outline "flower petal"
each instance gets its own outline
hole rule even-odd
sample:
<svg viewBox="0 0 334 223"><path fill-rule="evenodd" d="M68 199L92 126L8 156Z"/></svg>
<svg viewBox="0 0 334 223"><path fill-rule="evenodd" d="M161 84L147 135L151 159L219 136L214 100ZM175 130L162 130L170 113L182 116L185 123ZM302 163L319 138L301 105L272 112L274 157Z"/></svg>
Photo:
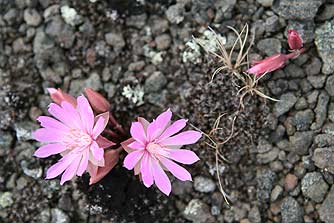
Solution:
<svg viewBox="0 0 334 223"><path fill-rule="evenodd" d="M96 117L96 121L97 120L94 126L92 133L93 138L95 139L103 132L107 125L108 124L109 112L107 112L102 114L101 114Z"/></svg>
<svg viewBox="0 0 334 223"><path fill-rule="evenodd" d="M200 139L202 135L200 132L192 130L190 130L178 134L176 135L160 141L161 144L164 145L186 145L195 143Z"/></svg>
<svg viewBox="0 0 334 223"><path fill-rule="evenodd" d="M147 129L147 128L150 123L144 118L140 117L138 117L138 122L140 122L143 126L146 133Z"/></svg>
<svg viewBox="0 0 334 223"><path fill-rule="evenodd" d="M63 185L65 182L70 180L75 176L79 166L81 158L81 156L77 156L66 169L61 178L60 184Z"/></svg>
<svg viewBox="0 0 334 223"><path fill-rule="evenodd" d="M161 141L175 134L180 131L186 126L187 120L183 119L181 119L176 121L167 128L161 135L158 140Z"/></svg>
<svg viewBox="0 0 334 223"><path fill-rule="evenodd" d="M42 127L47 128L56 129L62 131L69 131L69 128L65 125L59 121L53 118L46 116L39 116L37 119L40 123Z"/></svg>
<svg viewBox="0 0 334 223"><path fill-rule="evenodd" d="M39 128L41 129L38 129L34 132L32 134L33 138L38 141L43 142L60 142L62 141L64 136L64 132L60 131L56 129L52 129L48 128L49 129L43 128Z"/></svg>
<svg viewBox="0 0 334 223"><path fill-rule="evenodd" d="M77 114L73 112L74 113L69 113L68 110L66 110L60 106L54 103L51 103L48 110L50 114L70 128L81 128L81 125L73 117L77 116ZM66 105L66 103L71 106L73 106L64 101L63 103L62 101L62 105L65 105L66 108L69 109L69 106Z"/></svg>
<svg viewBox="0 0 334 223"><path fill-rule="evenodd" d="M62 144L58 143L54 143L56 144L49 144L41 146L39 149L35 151L34 156L38 157L39 158L43 158L60 153L66 150L66 146Z"/></svg>
<svg viewBox="0 0 334 223"><path fill-rule="evenodd" d="M92 154L97 161L102 160L103 158L104 153L104 149L98 146L98 145L95 141L93 142L92 143L90 147L90 152L91 150Z"/></svg>
<svg viewBox="0 0 334 223"><path fill-rule="evenodd" d="M170 194L171 190L171 183L166 174L156 159L151 159L152 163L152 169L154 181L157 186L159 189L161 191L168 196Z"/></svg>
<svg viewBox="0 0 334 223"><path fill-rule="evenodd" d="M141 123L139 122L133 122L130 129L130 133L133 138L137 141L144 145L145 145L146 139L146 134L144 129Z"/></svg>
<svg viewBox="0 0 334 223"><path fill-rule="evenodd" d="M79 96L77 99L77 105L78 103L77 109L80 115L81 119L82 122L87 132L87 133L91 134L92 132L93 127L94 123L94 116L93 111L87 99L83 96Z"/></svg>
<svg viewBox="0 0 334 223"><path fill-rule="evenodd" d="M192 181L192 178L189 172L184 168L172 161L163 157L159 157L159 159L164 166L177 178L182 181Z"/></svg>
<svg viewBox="0 0 334 223"><path fill-rule="evenodd" d="M152 186L153 182L154 182L152 170L152 163L150 155L146 152L145 153L142 160L141 159L140 170L142 179L144 184L147 188L151 186Z"/></svg>
<svg viewBox="0 0 334 223"><path fill-rule="evenodd" d="M88 164L89 152L88 150L85 150L85 152L83 152L79 167L78 166L77 174L78 176L82 176L82 175L87 169Z"/></svg>
<svg viewBox="0 0 334 223"><path fill-rule="evenodd" d="M181 149L166 149L166 150L168 154L166 157L183 164L192 164L200 160L199 158L193 151Z"/></svg>
<svg viewBox="0 0 334 223"><path fill-rule="evenodd" d="M69 154L65 156L61 159L55 164L50 167L47 171L47 174L46 179L51 179L56 177L62 173L70 164L75 157L74 156Z"/></svg>
<svg viewBox="0 0 334 223"><path fill-rule="evenodd" d="M149 140L153 140L160 136L162 132L166 129L170 122L172 115L172 113L169 108L168 110L159 115L152 123L150 123L147 129L147 137Z"/></svg>
<svg viewBox="0 0 334 223"><path fill-rule="evenodd" d="M142 150L138 151L135 151L130 153L125 157L124 162L124 168L125 166L128 170L132 170L142 157L144 155L144 151Z"/></svg>

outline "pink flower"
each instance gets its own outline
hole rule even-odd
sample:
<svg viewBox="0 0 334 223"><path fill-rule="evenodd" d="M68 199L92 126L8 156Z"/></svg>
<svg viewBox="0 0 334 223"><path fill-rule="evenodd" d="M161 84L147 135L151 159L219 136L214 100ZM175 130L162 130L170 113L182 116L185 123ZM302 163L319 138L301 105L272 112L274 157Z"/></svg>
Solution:
<svg viewBox="0 0 334 223"><path fill-rule="evenodd" d="M259 76L263 75L264 73L268 73L279 69L285 66L285 65L288 59L286 54L276 54L259 61L254 61L254 66L251 67L247 72L254 75Z"/></svg>
<svg viewBox="0 0 334 223"><path fill-rule="evenodd" d="M63 92L59 87L58 89L52 88L47 88L48 92L49 92L52 99L55 103L60 104L62 103L60 102L66 101L76 107L77 103L76 99L72 96L68 94Z"/></svg>
<svg viewBox="0 0 334 223"><path fill-rule="evenodd" d="M88 169L88 166L105 166L104 153L104 149L115 144L100 135L106 127L109 117L109 112L104 113L94 117L93 111L87 100L84 96L79 96L75 103L71 104L65 100L61 101L60 104L51 103L48 111L54 118L46 116L40 116L38 119L42 127L33 133L34 139L41 142L46 143L37 150L34 155L40 158L45 158L52 155L59 154L63 156L59 161L48 169L46 179L52 179L62 174L61 180L60 184L72 179L75 175L80 176ZM78 104L76 107L72 104Z"/></svg>
<svg viewBox="0 0 334 223"><path fill-rule="evenodd" d="M303 46L303 41L299 34L296 30L291 29L289 30L288 31L288 42L290 49L295 50L300 50Z"/></svg>
<svg viewBox="0 0 334 223"><path fill-rule="evenodd" d="M169 195L171 191L171 184L169 179L164 170L168 170L170 172L177 178L182 181L192 180L190 173L187 170L176 163L174 161L185 164L193 164L199 160L198 156L193 152L189 150L179 149L184 145L196 143L201 137L201 133L196 131L191 130L176 134L186 126L187 120L183 119L178 120L171 124L172 113L169 109L160 115L150 123L143 118L138 118L138 122L133 122L130 131L132 138L122 143L123 148L129 153L124 160L124 166L129 170L134 169L136 175L141 173L141 177L145 186L150 187L154 182L160 190L167 195Z"/></svg>
<svg viewBox="0 0 334 223"><path fill-rule="evenodd" d="M85 92L87 96L88 100L90 103L94 111L98 113L101 113L109 111L110 105L110 103L99 93L90 88L85 88Z"/></svg>

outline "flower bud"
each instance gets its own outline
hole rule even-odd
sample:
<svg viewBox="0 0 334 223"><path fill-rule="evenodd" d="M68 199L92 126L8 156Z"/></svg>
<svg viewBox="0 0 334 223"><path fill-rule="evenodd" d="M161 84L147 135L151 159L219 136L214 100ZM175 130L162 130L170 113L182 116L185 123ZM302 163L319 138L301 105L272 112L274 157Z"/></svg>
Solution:
<svg viewBox="0 0 334 223"><path fill-rule="evenodd" d="M303 46L303 41L300 36L298 32L295 30L292 29L288 30L288 43L291 50L300 50Z"/></svg>
<svg viewBox="0 0 334 223"><path fill-rule="evenodd" d="M75 98L72 96L64 92L59 88L58 89L52 88L47 88L48 92L49 92L52 99L55 103L59 105L64 101L65 101L71 104L75 107L77 106L77 102Z"/></svg>
<svg viewBox="0 0 334 223"><path fill-rule="evenodd" d="M98 113L103 113L109 111L110 105L110 103L99 93L90 88L85 88L85 92L90 103L94 111Z"/></svg>

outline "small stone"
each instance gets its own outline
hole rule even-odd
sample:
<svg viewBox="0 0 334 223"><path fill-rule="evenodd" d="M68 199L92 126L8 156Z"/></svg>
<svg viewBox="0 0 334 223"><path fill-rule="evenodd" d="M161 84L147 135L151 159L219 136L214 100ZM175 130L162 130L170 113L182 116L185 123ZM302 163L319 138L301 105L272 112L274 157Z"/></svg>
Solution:
<svg viewBox="0 0 334 223"><path fill-rule="evenodd" d="M318 168L325 169L333 174L334 174L334 147L325 147L323 148L319 148L315 149L312 159L314 162L314 163Z"/></svg>
<svg viewBox="0 0 334 223"><path fill-rule="evenodd" d="M45 27L45 32L50 36L54 38L57 43L62 47L68 49L69 49L73 46L75 39L74 28L64 22L60 16L55 16L51 18L50 22L48 22L46 28Z"/></svg>
<svg viewBox="0 0 334 223"><path fill-rule="evenodd" d="M319 75L321 72L322 63L320 59L316 57L312 57L311 62L307 64L306 63L305 69L305 73L309 76Z"/></svg>
<svg viewBox="0 0 334 223"><path fill-rule="evenodd" d="M128 67L128 70L131 71L137 71L137 72L142 70L145 66L145 62L143 61L138 61L136 62L130 63Z"/></svg>
<svg viewBox="0 0 334 223"><path fill-rule="evenodd" d="M326 75L319 75L317 76L311 76L307 77L307 79L311 84L314 88L319 89L323 88L325 84L327 77Z"/></svg>
<svg viewBox="0 0 334 223"><path fill-rule="evenodd" d="M297 130L298 131L303 131L308 130L312 123L314 119L314 114L312 110L310 109L308 109L304 111L298 111L293 118L293 123Z"/></svg>
<svg viewBox="0 0 334 223"><path fill-rule="evenodd" d="M41 178L43 171L41 167L40 166L34 167L36 166L35 163L30 163L26 160L22 160L20 163L20 165L25 175L29 176L35 179L37 179Z"/></svg>
<svg viewBox="0 0 334 223"><path fill-rule="evenodd" d="M73 26L81 24L82 22L83 21L81 17L74 8L72 8L66 5L65 5L60 8L61 14L65 22L70 25Z"/></svg>
<svg viewBox="0 0 334 223"><path fill-rule="evenodd" d="M334 75L332 75L328 77L325 88L328 94L333 97L334 95Z"/></svg>
<svg viewBox="0 0 334 223"><path fill-rule="evenodd" d="M283 189L280 185L276 185L273 190L272 189L270 201L273 202L275 202L283 193Z"/></svg>
<svg viewBox="0 0 334 223"><path fill-rule="evenodd" d="M274 182L276 178L276 173L275 173L269 169L261 169L263 170L258 170L256 175L257 187L257 197L261 202L265 202L269 201L271 192L273 185Z"/></svg>
<svg viewBox="0 0 334 223"><path fill-rule="evenodd" d="M216 186L213 180L209 178L201 176L199 176L194 178L194 186L195 190L199 192L206 193L213 192L215 190Z"/></svg>
<svg viewBox="0 0 334 223"><path fill-rule="evenodd" d="M147 14L145 13L141 13L143 14L135 15L127 16L126 21L126 25L132 27L134 27L138 29L143 29L143 28L147 23Z"/></svg>
<svg viewBox="0 0 334 223"><path fill-rule="evenodd" d="M323 4L322 0L278 0L273 6L273 10L285 19L298 20L313 20L318 10L318 8Z"/></svg>
<svg viewBox="0 0 334 223"><path fill-rule="evenodd" d="M49 208L45 208L47 209L43 209L37 216L38 222L45 223L50 223L51 219L51 212Z"/></svg>
<svg viewBox="0 0 334 223"><path fill-rule="evenodd" d="M126 44L123 36L122 33L111 32L106 34L105 35L105 39L107 43L108 44L112 46L115 50L116 51L120 51L125 45Z"/></svg>
<svg viewBox="0 0 334 223"><path fill-rule="evenodd" d="M1 208L5 208L11 206L14 202L13 198L13 194L10 192L0 192L0 206Z"/></svg>
<svg viewBox="0 0 334 223"><path fill-rule="evenodd" d="M281 204L281 211L282 219L282 223L302 223L303 221L303 209L295 199L291 197L287 197L285 198L284 198Z"/></svg>
<svg viewBox="0 0 334 223"><path fill-rule="evenodd" d="M5 155L10 149L12 145L14 138L10 132L0 130L0 157Z"/></svg>
<svg viewBox="0 0 334 223"><path fill-rule="evenodd" d="M182 22L184 19L184 15L183 15L185 12L184 6L181 4L174 4L176 5L172 5L167 9L166 14L167 19L172 23L178 24Z"/></svg>
<svg viewBox="0 0 334 223"><path fill-rule="evenodd" d="M318 97L318 102L316 107L314 111L315 111L316 117L315 123L312 124L311 129L314 130L321 128L325 122L327 117L327 109L330 98L328 94L324 91L322 91Z"/></svg>
<svg viewBox="0 0 334 223"><path fill-rule="evenodd" d="M31 26L37 26L41 23L42 19L38 12L34 9L32 9L28 8L24 10L24 19L27 24Z"/></svg>
<svg viewBox="0 0 334 223"><path fill-rule="evenodd" d="M167 31L169 28L168 20L160 18L161 17L155 17L151 18L153 20L151 20L153 24L152 23L151 29L153 34L155 35L159 35Z"/></svg>
<svg viewBox="0 0 334 223"><path fill-rule="evenodd" d="M273 38L268 38L266 39L260 40L257 45L257 48L262 52L268 56L270 56L277 53L280 53L282 48L281 41L277 39Z"/></svg>
<svg viewBox="0 0 334 223"><path fill-rule="evenodd" d="M307 131L303 132L297 132L292 136L289 137L290 145L291 143L291 148L293 152L299 155L304 155L308 154L309 147L310 147L313 141L314 133L313 131Z"/></svg>
<svg viewBox="0 0 334 223"><path fill-rule="evenodd" d="M319 54L322 59L323 63L322 72L327 75L333 73L334 71L334 37L333 32L334 34L334 20L330 20L332 21L327 21L323 24L319 26L316 28L315 37L315 43ZM330 92L332 93L328 92L332 97L334 94L334 90Z"/></svg>
<svg viewBox="0 0 334 223"><path fill-rule="evenodd" d="M158 71L156 72L155 72L146 79L145 84L145 92L156 92L161 91L166 84L167 84L167 80L163 73Z"/></svg>
<svg viewBox="0 0 334 223"><path fill-rule="evenodd" d="M167 34L163 34L158 36L155 38L155 41L157 45L157 49L160 50L165 50L169 48L172 40L171 41L171 37Z"/></svg>
<svg viewBox="0 0 334 223"><path fill-rule="evenodd" d="M184 217L188 220L194 222L199 223L203 223L214 222L214 218L213 217L210 213L210 209L208 205L202 202L201 200L197 199L192 199L188 204L183 212Z"/></svg>
<svg viewBox="0 0 334 223"><path fill-rule="evenodd" d="M334 218L334 186L332 186L331 189L325 199L321 205L321 206L318 212L319 212L320 218L323 222L328 223L332 223Z"/></svg>
<svg viewBox="0 0 334 223"><path fill-rule="evenodd" d="M297 101L297 97L292 93L286 93L280 97L280 101L276 103L275 103L273 111L276 116L277 117L278 117L284 114L290 110L295 104Z"/></svg>
<svg viewBox="0 0 334 223"><path fill-rule="evenodd" d="M334 123L334 104L332 101L329 105L328 112L328 117L332 123L333 121Z"/></svg>
<svg viewBox="0 0 334 223"><path fill-rule="evenodd" d="M269 163L273 161L277 158L279 153L279 149L275 147L271 150L267 152L259 154L258 153L256 157L257 162L261 164L265 164Z"/></svg>
<svg viewBox="0 0 334 223"><path fill-rule="evenodd" d="M173 182L173 188L172 193L179 196L184 196L185 194L189 194L193 190L192 187L192 182L188 181L183 182L178 180Z"/></svg>
<svg viewBox="0 0 334 223"><path fill-rule="evenodd" d="M109 99L110 98L114 97L114 94L115 96L117 90L116 85L115 85L112 83L107 83L104 85L104 89L107 93Z"/></svg>
<svg viewBox="0 0 334 223"><path fill-rule="evenodd" d="M36 130L39 126L36 124L32 122L26 121L22 121L24 122L19 122L15 123L15 126L16 136L19 142L20 141L25 141L33 139L32 136L32 132Z"/></svg>
<svg viewBox="0 0 334 223"><path fill-rule="evenodd" d="M304 196L309 198L318 203L323 201L329 187L323 178L320 172L311 172L311 173L307 173L302 180L301 185L301 189L303 193Z"/></svg>
<svg viewBox="0 0 334 223"><path fill-rule="evenodd" d="M267 33L268 32L275 32L279 30L280 28L280 24L278 16L274 15L270 17L268 17L265 21L265 25Z"/></svg>
<svg viewBox="0 0 334 223"><path fill-rule="evenodd" d="M273 4L274 0L255 0L264 7L271 7Z"/></svg>
<svg viewBox="0 0 334 223"><path fill-rule="evenodd" d="M317 21L324 21L332 19L334 16L334 4L326 4L321 13L317 15L316 20Z"/></svg>
<svg viewBox="0 0 334 223"><path fill-rule="evenodd" d="M53 208L52 210L51 208L51 223L70 223L70 219L68 215L67 215L61 210L57 208Z"/></svg>
<svg viewBox="0 0 334 223"><path fill-rule="evenodd" d="M250 210L248 214L248 218L251 223L260 223L262 222L261 215L259 208L260 207L254 206L250 209Z"/></svg>
<svg viewBox="0 0 334 223"><path fill-rule="evenodd" d="M290 191L294 190L298 183L298 179L295 175L291 174L288 174L285 178L284 183L284 187L286 191Z"/></svg>
<svg viewBox="0 0 334 223"><path fill-rule="evenodd" d="M296 65L292 63L290 63L284 70L288 77L295 78L302 78L306 76L303 70L303 69Z"/></svg>

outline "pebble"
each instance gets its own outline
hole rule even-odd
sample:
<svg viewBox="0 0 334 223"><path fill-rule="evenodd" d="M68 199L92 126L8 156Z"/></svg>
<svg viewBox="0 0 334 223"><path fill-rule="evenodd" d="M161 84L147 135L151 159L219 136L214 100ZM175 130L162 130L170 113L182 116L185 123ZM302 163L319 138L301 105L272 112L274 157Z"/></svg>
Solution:
<svg viewBox="0 0 334 223"><path fill-rule="evenodd" d="M334 75L332 75L328 77L325 88L328 94L333 97L334 95Z"/></svg>
<svg viewBox="0 0 334 223"><path fill-rule="evenodd" d="M157 49L160 50L165 50L169 48L171 44L172 41L170 36L167 34L162 34L158 36L155 39L155 41L157 45Z"/></svg>
<svg viewBox="0 0 334 223"><path fill-rule="evenodd" d="M327 118L327 111L328 105L330 98L328 94L324 91L321 91L320 95L318 96L318 100L316 108L314 109L315 115L316 113L315 119L315 123L312 124L311 129L313 130L320 129L323 125L325 122Z"/></svg>
<svg viewBox="0 0 334 223"><path fill-rule="evenodd" d="M51 223L70 223L70 219L68 215L63 211L57 208L53 208L52 210L51 208Z"/></svg>
<svg viewBox="0 0 334 223"><path fill-rule="evenodd" d="M303 209L298 202L298 201L291 197L288 197L284 198L281 204L281 211L282 219L282 223L302 223L303 221Z"/></svg>
<svg viewBox="0 0 334 223"><path fill-rule="evenodd" d="M206 177L200 176L198 176L194 178L194 187L196 191L204 193L209 193L214 191L216 187L216 186L215 182L211 179Z"/></svg>
<svg viewBox="0 0 334 223"><path fill-rule="evenodd" d="M286 191L290 191L294 190L298 183L298 178L294 175L289 173L289 174L286 175L284 181L284 187Z"/></svg>
<svg viewBox="0 0 334 223"><path fill-rule="evenodd" d="M323 178L321 173L317 172L310 172L312 173L307 173L302 180L301 185L301 189L304 196L309 198L317 203L322 202L329 188L327 184Z"/></svg>
<svg viewBox="0 0 334 223"><path fill-rule="evenodd" d="M268 56L270 56L277 53L281 53L282 45L281 46L281 41L277 39L273 38L268 38L266 39L265 39L258 41L257 46L258 49L262 52Z"/></svg>
<svg viewBox="0 0 334 223"><path fill-rule="evenodd" d="M305 65L305 73L309 76L319 75L321 72L322 63L320 59L317 57L312 57L311 61Z"/></svg>
<svg viewBox="0 0 334 223"><path fill-rule="evenodd" d="M276 116L277 117L278 117L284 114L290 110L295 104L297 101L297 97L292 93L285 93L287 94L283 94L280 98L280 101L275 103L273 111Z"/></svg>
<svg viewBox="0 0 334 223"><path fill-rule="evenodd" d="M11 206L14 202L13 198L13 194L10 192L0 192L0 206L1 208L5 208Z"/></svg>
<svg viewBox="0 0 334 223"><path fill-rule="evenodd" d="M307 155L310 147L313 141L314 133L313 131L305 131L303 132L297 132L293 135L289 137L290 146L292 151L297 154L300 155Z"/></svg>
<svg viewBox="0 0 334 223"><path fill-rule="evenodd" d="M24 10L24 15L23 13L24 20L28 25L36 27L37 26L41 23L42 19L42 18L38 12L34 9L33 9L28 8Z"/></svg>
<svg viewBox="0 0 334 223"><path fill-rule="evenodd" d="M312 159L314 162L315 166L316 166L321 169L325 169L333 174L334 174L334 147L327 147L323 148L316 148L313 154Z"/></svg>
<svg viewBox="0 0 334 223"><path fill-rule="evenodd" d="M285 19L298 20L311 20L315 17L319 7L323 4L322 0L278 0L273 6L273 10Z"/></svg>
<svg viewBox="0 0 334 223"><path fill-rule="evenodd" d="M329 21L327 21L323 24L317 27L315 33L315 43L318 50L318 52L323 61L322 72L323 73L327 75L333 73L334 71L334 34L333 36L334 30L334 21L333 19ZM331 92L327 92L332 96L334 95L333 85L331 88ZM327 91L327 86L326 89Z"/></svg>
<svg viewBox="0 0 334 223"><path fill-rule="evenodd" d="M115 50L116 51L120 51L125 45L126 44L123 36L122 33L118 32L110 32L105 34L105 39L108 45L112 46Z"/></svg>
<svg viewBox="0 0 334 223"><path fill-rule="evenodd" d="M158 71L156 71L148 77L145 81L145 86L144 84L145 90L145 92L156 92L161 91L163 87L167 84L167 80L165 76L162 72Z"/></svg>
<svg viewBox="0 0 334 223"><path fill-rule="evenodd" d="M273 188L273 184L276 178L276 173L275 173L269 169L260 169L262 170L258 170L256 175L257 187L257 197L261 202L265 202L269 201L272 188Z"/></svg>
<svg viewBox="0 0 334 223"><path fill-rule="evenodd" d="M10 132L6 131L4 131L0 130L0 157L6 155L8 151L9 151L12 145L14 138Z"/></svg>
<svg viewBox="0 0 334 223"><path fill-rule="evenodd" d="M283 193L283 189L280 185L276 185L272 191L271 194L270 201L273 202L277 201L277 200Z"/></svg>
<svg viewBox="0 0 334 223"><path fill-rule="evenodd" d="M173 182L173 188L172 193L179 196L183 196L187 194L191 193L192 189L192 187L193 183L189 181L184 181L186 182L178 181L178 180Z"/></svg>
<svg viewBox="0 0 334 223"><path fill-rule="evenodd" d="M256 155L256 159L259 164L265 164L269 163L273 161L277 158L279 153L279 149L275 147L274 148L267 152L258 154Z"/></svg>
<svg viewBox="0 0 334 223"><path fill-rule="evenodd" d="M318 212L321 220L326 223L332 223L334 218L334 186L332 186L328 194L325 199L321 205L321 206Z"/></svg>
<svg viewBox="0 0 334 223"><path fill-rule="evenodd" d="M172 23L178 24L182 22L184 20L184 16L185 10L183 5L181 4L174 4L176 5L172 5L167 9L166 14L167 19Z"/></svg>
<svg viewBox="0 0 334 223"><path fill-rule="evenodd" d="M22 121L24 122L19 122L15 123L14 127L16 132L16 136L18 141L24 141L31 140L33 139L32 134L32 132L38 129L39 127L37 124L29 121Z"/></svg>
<svg viewBox="0 0 334 223"><path fill-rule="evenodd" d="M200 200L198 199L192 199L188 204L184 210L183 213L184 216L187 220L198 223L205 223L214 222L214 218L213 217L210 213L210 209L209 206Z"/></svg>
<svg viewBox="0 0 334 223"><path fill-rule="evenodd" d="M297 131L303 131L308 130L312 123L314 119L314 114L312 110L310 109L309 109L302 111L298 111L293 118L293 123L296 128Z"/></svg>
<svg viewBox="0 0 334 223"><path fill-rule="evenodd" d="M255 0L264 7L271 7L273 4L274 0Z"/></svg>

